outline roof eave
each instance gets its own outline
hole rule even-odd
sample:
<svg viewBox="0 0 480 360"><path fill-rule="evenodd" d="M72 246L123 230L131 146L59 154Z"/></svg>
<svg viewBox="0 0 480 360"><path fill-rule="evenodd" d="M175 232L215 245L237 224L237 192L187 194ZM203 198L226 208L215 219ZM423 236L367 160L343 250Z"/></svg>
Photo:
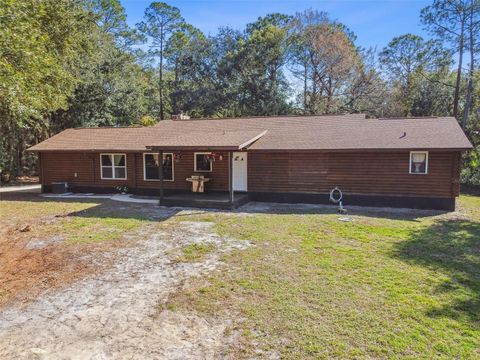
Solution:
<svg viewBox="0 0 480 360"><path fill-rule="evenodd" d="M118 149L26 149L27 152L37 153L46 152L66 153L77 152L87 152L91 153L104 152L142 152L146 150L146 148L132 149L120 149L116 148Z"/></svg>
<svg viewBox="0 0 480 360"><path fill-rule="evenodd" d="M359 152L365 151L366 152L375 152L380 151L384 152L399 151L417 151L415 150L424 151L467 151L472 149L474 147L454 147L450 148L428 147L413 147L409 148L302 148L250 148L249 151L281 152L310 152L314 151L319 152L350 152L354 151Z"/></svg>
<svg viewBox="0 0 480 360"><path fill-rule="evenodd" d="M146 149L149 150L154 151L152 150L160 151L191 150L196 151L194 150L201 151L237 151L241 149L239 146L159 146L153 145L151 146L147 146Z"/></svg>
<svg viewBox="0 0 480 360"><path fill-rule="evenodd" d="M243 149L246 148L254 143L265 135L268 131L269 130L264 130L264 131L260 133L244 143L239 145L239 149Z"/></svg>

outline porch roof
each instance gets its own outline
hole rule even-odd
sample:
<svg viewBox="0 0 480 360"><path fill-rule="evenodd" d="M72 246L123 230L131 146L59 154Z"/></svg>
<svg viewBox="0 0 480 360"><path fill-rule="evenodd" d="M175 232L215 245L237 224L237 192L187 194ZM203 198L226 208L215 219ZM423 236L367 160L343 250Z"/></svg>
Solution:
<svg viewBox="0 0 480 360"><path fill-rule="evenodd" d="M240 150L247 147L266 134L268 130L246 130L226 131L211 132L201 132L193 131L187 134L167 137L163 137L157 140L152 145L147 145L147 149L156 150L194 150L198 149L207 150Z"/></svg>

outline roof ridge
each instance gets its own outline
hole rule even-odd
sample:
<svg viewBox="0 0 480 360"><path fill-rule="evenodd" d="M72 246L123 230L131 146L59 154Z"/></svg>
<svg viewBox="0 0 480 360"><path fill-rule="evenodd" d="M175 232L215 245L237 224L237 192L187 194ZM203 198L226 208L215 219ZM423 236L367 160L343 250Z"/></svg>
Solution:
<svg viewBox="0 0 480 360"><path fill-rule="evenodd" d="M411 116L407 116L403 117L379 117L378 120L401 120L420 119L430 119L441 118L443 117L435 116L417 116L409 117Z"/></svg>
<svg viewBox="0 0 480 360"><path fill-rule="evenodd" d="M136 129L151 128L155 127L155 126L157 123L155 125L145 126L107 126L87 127L80 127L68 128L64 130L74 130L93 129Z"/></svg>
<svg viewBox="0 0 480 360"><path fill-rule="evenodd" d="M166 119L168 121L172 121L181 123L182 122L186 122L202 120L216 120L239 119L245 119L268 118L282 118L289 117L287 118L310 117L337 117L353 115L360 115L367 116L363 113L344 113L342 114L298 114L276 115L260 115L244 116L226 117L214 118L210 117L194 118L178 120ZM156 125L160 123L165 120L161 120L154 125Z"/></svg>

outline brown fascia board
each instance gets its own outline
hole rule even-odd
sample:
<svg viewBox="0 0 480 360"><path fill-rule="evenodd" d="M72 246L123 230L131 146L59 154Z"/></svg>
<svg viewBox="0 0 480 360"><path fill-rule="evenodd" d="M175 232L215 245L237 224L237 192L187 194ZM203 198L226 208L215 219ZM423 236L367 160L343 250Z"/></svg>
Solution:
<svg viewBox="0 0 480 360"><path fill-rule="evenodd" d="M410 151L426 151L437 152L454 151L462 152L467 151L473 148L422 148L366 148L326 149L293 149L289 148L269 149L248 149L248 151L253 152L295 152L299 153L318 152L387 152Z"/></svg>
<svg viewBox="0 0 480 360"><path fill-rule="evenodd" d="M130 153L144 152L148 149L144 148L142 149L88 149L43 149L39 150L31 149L27 149L24 151L35 153L69 153L75 152L96 153L115 152Z"/></svg>
<svg viewBox="0 0 480 360"><path fill-rule="evenodd" d="M260 133L251 139L240 145L239 144L239 149L242 149L246 148L251 145L265 135L268 131L269 130L264 130L264 131Z"/></svg>
<svg viewBox="0 0 480 360"><path fill-rule="evenodd" d="M171 151L178 150L209 151L213 150L228 151L235 151L240 149L237 145L236 147L228 146L210 146L206 147L192 146L149 146L145 148L149 151L154 151L152 150L161 151Z"/></svg>
<svg viewBox="0 0 480 360"><path fill-rule="evenodd" d="M89 153L112 152L134 153L157 150L158 151L163 150L167 151L178 150L186 150L211 151L215 150L226 151L237 151L243 149L238 147L185 147L187 146L179 147L157 147L153 146L142 149L87 149L63 150L65 149L31 150L27 149L26 152L39 153L61 153L84 152ZM380 151L384 152L403 151L459 151L463 152L473 149L471 148L362 148L340 149L293 149L289 148L267 149L249 149L245 149L252 152L320 152L376 152Z"/></svg>

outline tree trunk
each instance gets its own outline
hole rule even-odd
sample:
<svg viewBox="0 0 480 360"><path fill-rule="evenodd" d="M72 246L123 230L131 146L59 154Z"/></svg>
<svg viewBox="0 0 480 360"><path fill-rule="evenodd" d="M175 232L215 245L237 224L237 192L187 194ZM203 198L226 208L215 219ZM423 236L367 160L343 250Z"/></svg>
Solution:
<svg viewBox="0 0 480 360"><path fill-rule="evenodd" d="M24 130L22 129L17 140L18 141L17 146L18 155L17 156L17 176L23 176L23 167L24 163L23 159L24 151L24 144L25 140L24 135Z"/></svg>
<svg viewBox="0 0 480 360"><path fill-rule="evenodd" d="M330 76L327 81L328 86L327 91L327 100L326 113L329 114L331 113L332 92L332 80Z"/></svg>
<svg viewBox="0 0 480 360"><path fill-rule="evenodd" d="M172 103L173 113L175 114L179 114L178 104L177 99L179 87L178 82L178 60L175 61L174 80L174 86L175 90L174 94L172 98Z"/></svg>
<svg viewBox="0 0 480 360"><path fill-rule="evenodd" d="M456 81L454 97L454 101L453 116L457 118L458 112L459 94L460 88L461 76L461 72L463 63L464 41L465 22L465 18L463 18L462 21L461 25L461 29L459 45L459 61L458 65Z"/></svg>
<svg viewBox="0 0 480 360"><path fill-rule="evenodd" d="M308 63L306 60L304 63L304 113L308 112L307 111L307 98L308 74Z"/></svg>
<svg viewBox="0 0 480 360"><path fill-rule="evenodd" d="M159 76L159 90L160 110L159 114L160 116L160 120L164 120L164 116L163 95L163 47L164 35L163 26L161 26L160 35L160 55Z"/></svg>
<svg viewBox="0 0 480 360"><path fill-rule="evenodd" d="M410 74L408 74L407 79L405 92L404 97L405 97L405 101L404 105L405 107L404 111L404 115L407 117L411 116L411 83Z"/></svg>
<svg viewBox="0 0 480 360"><path fill-rule="evenodd" d="M317 79L317 72L316 67L314 71L313 70L312 87L312 91L310 95L310 101L309 105L311 113L313 114L316 112L317 96L317 84L318 86Z"/></svg>
<svg viewBox="0 0 480 360"><path fill-rule="evenodd" d="M470 15L469 34L470 59L470 64L468 85L463 117L462 122L462 127L464 131L467 128L469 112L471 107L472 99L473 88L474 66L474 34L473 13L474 5L472 0L471 3Z"/></svg>
<svg viewBox="0 0 480 360"><path fill-rule="evenodd" d="M20 162L21 144L21 140L20 131L18 131L14 141L15 141L14 150L14 154L13 175L14 178L18 177L20 173Z"/></svg>
<svg viewBox="0 0 480 360"><path fill-rule="evenodd" d="M272 70L271 79L271 92L270 90L271 95L273 98L272 107L272 111L273 115L278 115L277 106L277 93L276 95L277 86L276 82L277 78L277 69L276 65L274 65Z"/></svg>

